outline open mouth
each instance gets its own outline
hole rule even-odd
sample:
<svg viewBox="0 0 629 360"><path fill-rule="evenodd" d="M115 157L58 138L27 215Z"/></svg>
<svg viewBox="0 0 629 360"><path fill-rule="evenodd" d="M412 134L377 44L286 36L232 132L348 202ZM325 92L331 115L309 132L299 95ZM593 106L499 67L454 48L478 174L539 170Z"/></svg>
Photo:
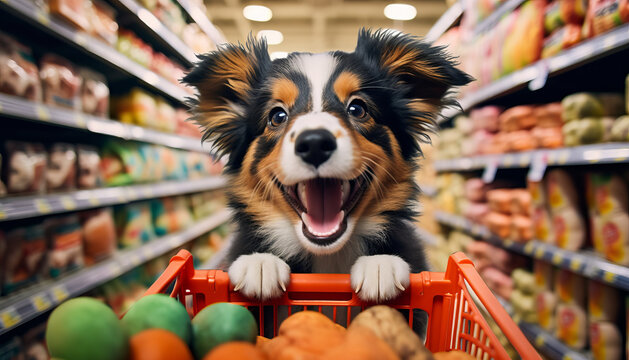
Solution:
<svg viewBox="0 0 629 360"><path fill-rule="evenodd" d="M287 186L277 183L288 202L302 219L302 229L305 236L311 241L322 247L333 243L344 233L347 227L347 217L358 202L364 191L367 179L362 175L353 180L348 180L329 178L316 178L298 183L292 186Z"/></svg>

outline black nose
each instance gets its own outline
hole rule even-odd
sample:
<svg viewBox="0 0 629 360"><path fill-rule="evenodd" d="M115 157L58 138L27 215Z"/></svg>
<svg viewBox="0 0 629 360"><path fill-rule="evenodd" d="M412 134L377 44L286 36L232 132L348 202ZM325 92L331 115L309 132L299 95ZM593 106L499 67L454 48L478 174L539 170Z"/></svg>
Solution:
<svg viewBox="0 0 629 360"><path fill-rule="evenodd" d="M317 129L313 130L307 130L303 132L297 137L295 145L295 153L305 161L305 162L317 167L324 162L329 159L337 147L335 138L332 133L327 130L321 129Z"/></svg>

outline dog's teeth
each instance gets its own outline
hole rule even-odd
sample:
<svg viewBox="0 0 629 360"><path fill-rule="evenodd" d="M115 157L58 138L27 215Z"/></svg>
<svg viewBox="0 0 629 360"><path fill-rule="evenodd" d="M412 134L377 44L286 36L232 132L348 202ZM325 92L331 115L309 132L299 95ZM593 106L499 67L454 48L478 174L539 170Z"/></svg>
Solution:
<svg viewBox="0 0 629 360"><path fill-rule="evenodd" d="M305 187L306 188L304 181L297 184L297 192L299 199L303 206L307 209L307 199Z"/></svg>
<svg viewBox="0 0 629 360"><path fill-rule="evenodd" d="M343 179L341 188L342 194L342 203L340 204L344 205L346 202L349 196L351 188L348 180L344 180Z"/></svg>

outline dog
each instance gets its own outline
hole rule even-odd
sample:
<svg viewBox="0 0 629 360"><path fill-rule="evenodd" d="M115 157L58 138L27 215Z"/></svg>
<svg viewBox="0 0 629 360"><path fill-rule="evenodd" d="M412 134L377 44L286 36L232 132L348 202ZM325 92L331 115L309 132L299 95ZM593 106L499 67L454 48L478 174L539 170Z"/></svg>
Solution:
<svg viewBox="0 0 629 360"><path fill-rule="evenodd" d="M192 119L202 127L205 140L211 141L216 157L228 156L224 172L229 179L228 198L237 230L226 259L229 277L236 290L247 296L264 301L282 295L292 273L349 273L352 286L362 300L377 304L395 298L409 285L409 273L428 270L421 241L412 228L420 190L414 180L423 143L429 142L441 109L447 106L457 106L452 90L472 81L442 49L409 35L363 29L359 33L355 52L296 53L271 61L265 41L249 38L244 45L224 45L219 50L203 55L184 79L185 83L196 88L198 94L191 102Z"/></svg>

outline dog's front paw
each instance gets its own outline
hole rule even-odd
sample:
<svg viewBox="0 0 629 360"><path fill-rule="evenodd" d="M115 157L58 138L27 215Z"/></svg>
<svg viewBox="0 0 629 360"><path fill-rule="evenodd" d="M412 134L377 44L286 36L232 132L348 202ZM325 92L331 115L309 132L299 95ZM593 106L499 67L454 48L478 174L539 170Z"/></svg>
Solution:
<svg viewBox="0 0 629 360"><path fill-rule="evenodd" d="M400 294L409 284L410 267L404 260L397 256L389 255L375 255L373 256L363 256L358 258L351 269L351 284L361 300L372 302L383 302L394 298Z"/></svg>
<svg viewBox="0 0 629 360"><path fill-rule="evenodd" d="M286 291L286 285L290 279L290 268L286 262L274 255L266 253L255 253L250 255L242 255L236 259L229 268L228 272L231 283L235 286L234 290L239 291L248 297L264 300L277 297L281 295L282 291Z"/></svg>

